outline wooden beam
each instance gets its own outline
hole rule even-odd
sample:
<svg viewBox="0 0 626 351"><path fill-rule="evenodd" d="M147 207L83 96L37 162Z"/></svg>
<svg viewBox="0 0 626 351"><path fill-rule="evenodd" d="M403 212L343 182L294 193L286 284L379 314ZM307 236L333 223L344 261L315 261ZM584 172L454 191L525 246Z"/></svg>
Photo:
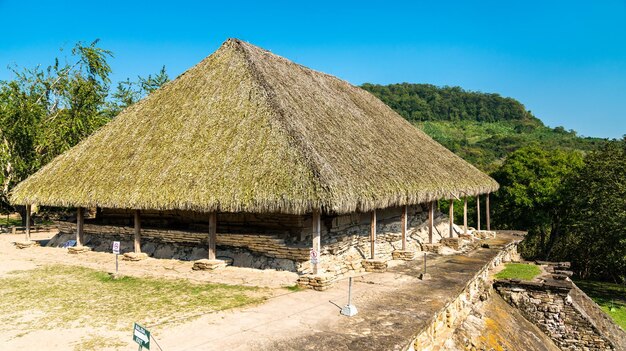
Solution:
<svg viewBox="0 0 626 351"><path fill-rule="evenodd" d="M376 214L376 210L371 211L371 233L370 237L371 243L371 247L370 258L373 259L376 257L376 225L377 221Z"/></svg>
<svg viewBox="0 0 626 351"><path fill-rule="evenodd" d="M26 242L29 242L31 239L30 231L31 231L30 227L31 215L31 205L29 204L30 205L26 205L26 230L25 229ZM7 220L7 224L8 226L8 222Z"/></svg>
<svg viewBox="0 0 626 351"><path fill-rule="evenodd" d="M490 231L490 195L491 194L487 193L486 198L485 209L486 207L486 223L487 231Z"/></svg>
<svg viewBox="0 0 626 351"><path fill-rule="evenodd" d="M316 260L313 261L312 268L313 274L320 274L320 269L321 243L321 215L319 210L313 210L312 219L312 249L315 256L311 258Z"/></svg>
<svg viewBox="0 0 626 351"><path fill-rule="evenodd" d="M476 198L477 206L477 230L479 231L481 230L480 205L480 197L478 194Z"/></svg>
<svg viewBox="0 0 626 351"><path fill-rule="evenodd" d="M217 216L216 212L211 212L209 215L209 223L208 252L208 256L209 260L216 260L216 232L217 220Z"/></svg>
<svg viewBox="0 0 626 351"><path fill-rule="evenodd" d="M141 253L141 229L140 214L140 210L135 210L134 215L134 252L137 253Z"/></svg>
<svg viewBox="0 0 626 351"><path fill-rule="evenodd" d="M84 234L83 236L84 228L84 210L82 207L78 207L77 210L77 224L76 241L76 245L78 246L82 246L83 244L83 240Z"/></svg>
<svg viewBox="0 0 626 351"><path fill-rule="evenodd" d="M454 213L454 200L452 199L450 200L449 213L449 237L452 238L454 237L454 225L453 221Z"/></svg>
<svg viewBox="0 0 626 351"><path fill-rule="evenodd" d="M429 243L432 244L433 242L433 236L434 208L434 203L432 200L429 204L428 215L428 229Z"/></svg>
<svg viewBox="0 0 626 351"><path fill-rule="evenodd" d="M405 251L406 249L407 237L406 239L407 233L408 213L408 207L406 204L402 209L401 227L402 237L402 250Z"/></svg>
<svg viewBox="0 0 626 351"><path fill-rule="evenodd" d="M467 213L468 205L467 196L465 196L464 199L464 234L467 235L468 233L467 217Z"/></svg>

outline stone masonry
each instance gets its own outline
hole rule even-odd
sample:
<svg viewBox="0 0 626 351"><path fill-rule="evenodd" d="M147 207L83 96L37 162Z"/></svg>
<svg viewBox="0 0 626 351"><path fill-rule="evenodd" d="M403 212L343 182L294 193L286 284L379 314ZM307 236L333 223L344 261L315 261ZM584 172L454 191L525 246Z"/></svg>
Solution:
<svg viewBox="0 0 626 351"><path fill-rule="evenodd" d="M306 275L313 271L309 260L311 244L311 217L279 214L218 214L217 254L219 259L228 259L233 265L253 268L287 270ZM141 211L142 225L141 239L142 251L152 257L191 260L207 258L208 228L205 214L182 211ZM320 272L335 279L343 277L350 273L360 273L365 271L362 260L370 258L370 213L354 213L346 215L322 215ZM376 258L385 262L392 259L395 251L396 259L410 260L416 253L427 249L428 236L426 222L428 213L422 205L408 207L408 229L406 250L401 252L401 208L393 207L377 211ZM111 241L121 241L122 252L132 252L134 230L131 218L133 211L104 209L99 211L95 218L88 219L84 224L85 243L96 251L110 251ZM70 222L59 222L60 235L50 242L49 246L60 246L75 235L76 225ZM435 218L433 241L437 242L449 236L446 216L439 214ZM376 270L381 267L369 267ZM252 231L245 232L245 227Z"/></svg>
<svg viewBox="0 0 626 351"><path fill-rule="evenodd" d="M538 282L533 281L501 280L494 283L495 290L511 305L519 309L525 318L536 325L555 342L557 346L563 350L623 350L625 345L616 344L614 340L626 344L626 333L607 319L596 304L592 302L568 279L556 277L560 279L544 279Z"/></svg>

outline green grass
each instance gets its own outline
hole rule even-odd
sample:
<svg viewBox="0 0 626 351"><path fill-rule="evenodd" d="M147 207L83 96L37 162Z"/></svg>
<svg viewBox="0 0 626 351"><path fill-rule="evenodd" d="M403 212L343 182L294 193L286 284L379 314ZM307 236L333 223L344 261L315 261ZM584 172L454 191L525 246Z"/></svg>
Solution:
<svg viewBox="0 0 626 351"><path fill-rule="evenodd" d="M541 269L537 266L532 264L514 263L507 263L504 269L495 275L495 279L510 279L531 280L535 277L541 273Z"/></svg>
<svg viewBox="0 0 626 351"><path fill-rule="evenodd" d="M192 318L203 314L260 302L270 295L270 291L265 289L217 284L195 284L185 280L125 277L114 279L107 273L86 268L57 265L52 265L28 271L18 271L0 279L0 330L8 328L31 330L86 326L112 328L116 330L127 330L134 321L148 326L161 323Z"/></svg>
<svg viewBox="0 0 626 351"><path fill-rule="evenodd" d="M576 280L575 282L578 287L582 290L600 306L604 312L608 314L613 320L625 330L626 330L626 286L618 284L586 280Z"/></svg>
<svg viewBox="0 0 626 351"><path fill-rule="evenodd" d="M295 285L284 287L288 290L292 292L297 292L303 290L299 285L295 284Z"/></svg>
<svg viewBox="0 0 626 351"><path fill-rule="evenodd" d="M6 215L0 215L0 226L6 227L15 226L21 226L21 218L9 217L7 221L7 219Z"/></svg>

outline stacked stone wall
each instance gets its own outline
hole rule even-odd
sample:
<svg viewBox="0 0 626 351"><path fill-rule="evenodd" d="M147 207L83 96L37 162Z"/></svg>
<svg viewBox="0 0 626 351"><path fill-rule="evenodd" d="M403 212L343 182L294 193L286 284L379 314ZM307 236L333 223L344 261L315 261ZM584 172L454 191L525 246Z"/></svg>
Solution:
<svg viewBox="0 0 626 351"><path fill-rule="evenodd" d="M256 268L270 268L293 271L303 274L310 273L312 269L309 259L310 254L312 219L310 215L261 214L240 213L236 214L218 214L217 255L232 258L235 266L246 266ZM187 211L142 211L142 251L154 257L192 260L206 257L208 233L208 218L206 214ZM370 256L370 213L356 213L345 215L322 215L320 265L323 272L338 278L350 271L363 272L362 260ZM86 220L84 228L87 245L98 251L110 251L111 241L121 241L123 250L131 251L133 247L133 210L104 209L98 211L96 218ZM377 211L376 257L385 260L392 259L392 252L401 249L401 207L393 207ZM416 252L423 250L428 238L426 222L427 214L425 207L418 205L408 207L408 227L407 250ZM449 236L447 219L439 214L435 219L434 242ZM63 239L54 240L50 245L59 245L71 238L76 230L76 223L60 222L59 226Z"/></svg>
<svg viewBox="0 0 626 351"><path fill-rule="evenodd" d="M489 262L483 266L457 295L435 314L430 319L420 331L416 335L408 350L428 350L437 349L432 346L437 345L455 330L456 326L458 325L468 316L476 302L480 300L486 300L491 292L490 281L489 275L493 269L502 263L510 261L510 259L517 256L517 248L518 242L512 242L506 246Z"/></svg>
<svg viewBox="0 0 626 351"><path fill-rule="evenodd" d="M611 341L612 337L604 332L599 328L595 318L590 318L590 314L575 301L580 299L574 299L570 292L582 293L568 280L552 280L541 282L525 282L514 280L504 280L495 282L494 287L507 302L518 309L526 319L538 326L541 330L553 340L557 346L563 350L616 350L616 345ZM586 307L591 311L599 308L594 304ZM622 330L617 340L623 339L626 335Z"/></svg>

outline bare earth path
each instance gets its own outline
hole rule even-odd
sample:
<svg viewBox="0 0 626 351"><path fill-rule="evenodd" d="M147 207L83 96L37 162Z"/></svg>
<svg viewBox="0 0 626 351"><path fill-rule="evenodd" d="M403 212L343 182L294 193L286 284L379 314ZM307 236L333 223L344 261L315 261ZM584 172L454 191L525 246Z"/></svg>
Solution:
<svg viewBox="0 0 626 351"><path fill-rule="evenodd" d="M421 262L394 265L384 274L368 274L355 278L353 301L360 313L352 318L341 316L338 309L347 303L347 280L343 280L330 290L322 292L308 290L295 292L277 288L273 297L263 304L251 307L208 314L191 320L157 326L152 329L153 335L164 350L391 350L404 348L409 340L433 314L444 306L484 264L496 255L502 246L516 238L502 234L498 239L489 240L490 248L477 249L466 256L456 255L435 257L429 261L429 271L434 276L432 280L422 281L416 278L421 271ZM191 271L191 262L149 259L141 262L120 262L120 271L135 276L160 276L190 279L196 281L206 281L276 287L290 285L296 280L293 273L234 268L212 273ZM0 236L0 277L12 270L31 269L41 265L55 263L83 266L108 271L114 269L113 254L92 252L79 255L68 255L64 249L44 248L15 249L11 243L23 238L5 234ZM0 331L0 350L25 350L41 348L48 350L71 350L76 343L89 333L88 328L78 326L69 330L54 330L35 332L20 337L16 330ZM120 344L98 349L132 350L136 348L130 339L130 329L128 333L112 332L104 335ZM152 349L160 349L153 344Z"/></svg>

